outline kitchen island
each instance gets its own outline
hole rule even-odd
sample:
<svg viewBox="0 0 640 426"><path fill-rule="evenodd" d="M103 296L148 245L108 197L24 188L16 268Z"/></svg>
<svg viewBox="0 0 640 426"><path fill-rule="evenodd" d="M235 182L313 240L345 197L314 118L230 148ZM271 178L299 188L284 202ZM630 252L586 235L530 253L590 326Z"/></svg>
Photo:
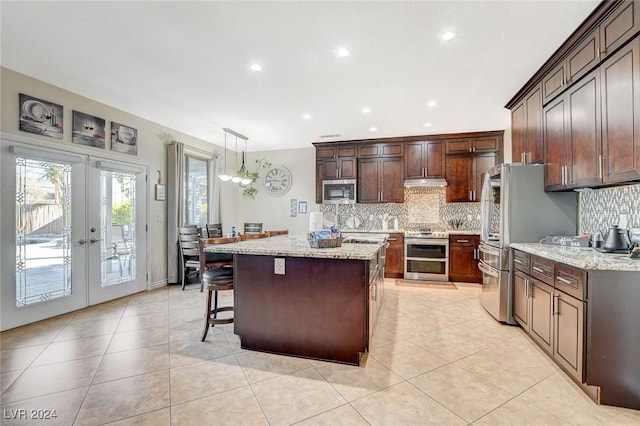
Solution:
<svg viewBox="0 0 640 426"><path fill-rule="evenodd" d="M241 339L241 348L359 365L361 355L368 351L369 339L374 325L371 319L379 303L381 288L379 254L382 244L344 244L338 248L315 249L309 247L305 236L284 235L221 245L207 246L204 251L234 254L234 331Z"/></svg>

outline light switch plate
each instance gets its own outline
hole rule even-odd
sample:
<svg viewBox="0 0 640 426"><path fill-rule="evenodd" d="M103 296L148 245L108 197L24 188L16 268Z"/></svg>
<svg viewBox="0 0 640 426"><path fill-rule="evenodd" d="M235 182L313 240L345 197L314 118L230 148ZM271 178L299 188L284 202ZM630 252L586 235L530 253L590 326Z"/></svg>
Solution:
<svg viewBox="0 0 640 426"><path fill-rule="evenodd" d="M274 274L283 275L285 275L285 258L274 258Z"/></svg>

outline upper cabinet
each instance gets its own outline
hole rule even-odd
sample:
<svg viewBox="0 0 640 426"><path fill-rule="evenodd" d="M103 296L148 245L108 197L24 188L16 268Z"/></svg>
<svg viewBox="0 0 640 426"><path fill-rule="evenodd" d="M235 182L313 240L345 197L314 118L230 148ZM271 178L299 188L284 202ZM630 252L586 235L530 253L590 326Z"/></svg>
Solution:
<svg viewBox="0 0 640 426"><path fill-rule="evenodd" d="M502 140L502 136L485 136L485 137L450 139L446 140L446 147L445 151L447 155L453 154L472 153L497 152L501 150Z"/></svg>
<svg viewBox="0 0 640 426"><path fill-rule="evenodd" d="M391 202L400 203L404 201L403 174L403 169L402 158L392 158L365 158L359 160L357 191L358 195L356 200L360 203L376 203Z"/></svg>
<svg viewBox="0 0 640 426"><path fill-rule="evenodd" d="M639 13L640 7L634 2L625 2L605 17L603 21L589 32L576 44L572 47L561 61L542 78L543 100L545 104L554 98L612 54L640 30Z"/></svg>
<svg viewBox="0 0 640 426"><path fill-rule="evenodd" d="M543 126L542 90L539 83L535 88L522 99L512 110L512 124L511 128L512 146L512 162L520 162L525 164L542 163L544 159L543 154Z"/></svg>
<svg viewBox="0 0 640 426"><path fill-rule="evenodd" d="M425 141L407 142L405 145L404 163L405 169L405 179L440 178L444 178L444 141Z"/></svg>
<svg viewBox="0 0 640 426"><path fill-rule="evenodd" d="M355 179L357 175L356 168L357 163L356 156L357 148L355 145L347 146L321 147L316 149L316 162L321 163L322 171L322 180L341 179Z"/></svg>
<svg viewBox="0 0 640 426"><path fill-rule="evenodd" d="M541 155L545 164L545 190L567 190L606 186L640 180L640 21L640 2L629 1L601 2L594 11L506 106L512 111L512 161L534 162ZM542 150L537 149L535 142L540 134L538 117L542 117Z"/></svg>
<svg viewBox="0 0 640 426"><path fill-rule="evenodd" d="M446 156L446 178L447 182L446 193L446 202L479 202L482 185L482 173L496 165L496 154L493 153L475 155L473 154L459 154Z"/></svg>
<svg viewBox="0 0 640 426"><path fill-rule="evenodd" d="M403 156L404 150L404 143L400 142L396 142L392 143L364 143L358 146L358 152L357 157L360 158L389 157L399 157Z"/></svg>

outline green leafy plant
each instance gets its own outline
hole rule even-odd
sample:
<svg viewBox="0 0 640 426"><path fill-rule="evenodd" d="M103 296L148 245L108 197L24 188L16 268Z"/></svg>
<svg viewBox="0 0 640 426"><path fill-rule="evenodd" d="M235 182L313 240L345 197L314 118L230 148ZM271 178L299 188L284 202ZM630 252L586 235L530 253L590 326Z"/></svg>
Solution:
<svg viewBox="0 0 640 426"><path fill-rule="evenodd" d="M114 204L112 208L112 223L120 225L127 225L133 223L133 211L130 200L129 200L119 204Z"/></svg>
<svg viewBox="0 0 640 426"><path fill-rule="evenodd" d="M256 167L254 172L248 171L247 176L252 182L244 186L243 187L243 195L250 198L254 198L258 191L257 190L254 185L259 178L259 173L260 169L268 169L272 163L263 158L255 160Z"/></svg>

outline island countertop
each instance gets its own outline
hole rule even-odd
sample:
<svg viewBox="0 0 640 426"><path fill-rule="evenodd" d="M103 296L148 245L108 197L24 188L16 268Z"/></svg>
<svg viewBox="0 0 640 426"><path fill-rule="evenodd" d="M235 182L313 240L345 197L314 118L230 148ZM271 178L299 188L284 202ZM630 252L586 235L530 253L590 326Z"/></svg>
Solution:
<svg viewBox="0 0 640 426"><path fill-rule="evenodd" d="M341 247L331 248L310 248L305 235L280 235L271 237L247 240L234 243L215 245L209 245L204 248L205 252L271 256L278 257L300 257L334 259L365 260L372 260L378 251L382 246L382 244L355 244L343 243Z"/></svg>
<svg viewBox="0 0 640 426"><path fill-rule="evenodd" d="M631 259L628 254L622 254L602 253L588 247L570 247L549 245L537 243L512 243L509 247L528 253L536 255L579 268L587 270L620 271L633 271L640 272L640 259Z"/></svg>

